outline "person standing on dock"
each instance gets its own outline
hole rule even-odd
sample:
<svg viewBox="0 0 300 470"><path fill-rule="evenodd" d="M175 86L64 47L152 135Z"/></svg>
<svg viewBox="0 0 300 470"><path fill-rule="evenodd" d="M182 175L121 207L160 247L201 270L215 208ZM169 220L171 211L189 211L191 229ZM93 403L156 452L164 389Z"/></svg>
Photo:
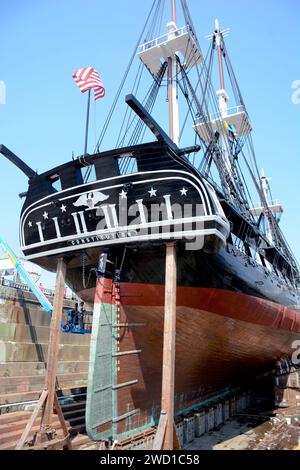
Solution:
<svg viewBox="0 0 300 470"><path fill-rule="evenodd" d="M78 325L78 304L76 301L74 308L73 310L72 308L71 315L71 324L75 326Z"/></svg>
<svg viewBox="0 0 300 470"><path fill-rule="evenodd" d="M84 316L85 314L84 303L82 300L80 303L80 307L78 311L78 315L79 325L81 329L84 329Z"/></svg>

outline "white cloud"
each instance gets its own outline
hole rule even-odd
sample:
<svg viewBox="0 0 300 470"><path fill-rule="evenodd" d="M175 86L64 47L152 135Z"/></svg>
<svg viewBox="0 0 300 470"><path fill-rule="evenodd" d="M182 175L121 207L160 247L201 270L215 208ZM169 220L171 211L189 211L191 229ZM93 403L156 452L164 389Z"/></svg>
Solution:
<svg viewBox="0 0 300 470"><path fill-rule="evenodd" d="M292 89L296 90L292 93L292 103L296 105L300 104L300 80L294 80L292 84Z"/></svg>

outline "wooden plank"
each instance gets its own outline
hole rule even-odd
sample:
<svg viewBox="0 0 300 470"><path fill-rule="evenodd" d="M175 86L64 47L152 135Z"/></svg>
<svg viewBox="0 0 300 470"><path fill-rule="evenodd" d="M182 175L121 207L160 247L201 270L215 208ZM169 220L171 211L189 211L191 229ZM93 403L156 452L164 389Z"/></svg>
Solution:
<svg viewBox="0 0 300 470"><path fill-rule="evenodd" d="M116 352L118 353L113 354L113 357L117 357L129 355L135 354L139 354L143 351L140 349L138 350L131 350L120 352Z"/></svg>
<svg viewBox="0 0 300 470"><path fill-rule="evenodd" d="M97 429L99 427L103 425L111 422L113 420L110 418L105 420L104 420L98 423L93 424L93 429Z"/></svg>
<svg viewBox="0 0 300 470"><path fill-rule="evenodd" d="M168 416L163 447L164 450L173 450L173 428L174 406L175 369L175 351L176 329L176 298L177 276L176 251L176 244L169 242L166 247L165 283L165 301L164 324L163 351L162 389L162 397L161 410L165 412Z"/></svg>
<svg viewBox="0 0 300 470"><path fill-rule="evenodd" d="M160 418L155 437L153 445L153 450L160 450L163 448L168 420L168 416L166 412L162 412Z"/></svg>
<svg viewBox="0 0 300 470"><path fill-rule="evenodd" d="M117 384L112 387L114 390L133 385L139 382L138 381L136 378L135 380L133 380Z"/></svg>
<svg viewBox="0 0 300 470"><path fill-rule="evenodd" d="M72 446L69 433L67 428L62 410L57 397L57 396L56 392L54 398L54 403L57 414L62 428L64 433L64 435L67 439L66 443L67 443L68 450L72 450Z"/></svg>
<svg viewBox="0 0 300 470"><path fill-rule="evenodd" d="M136 410L133 410L122 415L118 416L111 421L115 423L121 421L127 418L140 412L140 410L138 409L134 409Z"/></svg>
<svg viewBox="0 0 300 470"><path fill-rule="evenodd" d="M56 392L56 380L58 359L58 355L60 335L64 297L65 278L66 270L66 265L63 258L58 258L57 265L55 289L53 304L53 308L51 325L47 363L47 368L45 380L45 387L48 391L48 395L45 407L45 410L42 422L42 427L51 427L53 412L54 396Z"/></svg>
<svg viewBox="0 0 300 470"><path fill-rule="evenodd" d="M177 433L175 422L173 422L173 450L181 450L181 448Z"/></svg>
<svg viewBox="0 0 300 470"><path fill-rule="evenodd" d="M111 389L112 388L112 384L108 384L108 385L94 389L93 392L93 393L97 393L102 392L108 389Z"/></svg>
<svg viewBox="0 0 300 470"><path fill-rule="evenodd" d="M18 411L14 412L11 412L0 415L0 434L2 428L17 421L23 421L28 419L31 413L28 411Z"/></svg>
<svg viewBox="0 0 300 470"><path fill-rule="evenodd" d="M61 450L68 442L68 440L70 436L66 436L63 438L58 438L43 442L40 444L35 445L25 450L51 450L49 449L56 450Z"/></svg>
<svg viewBox="0 0 300 470"><path fill-rule="evenodd" d="M45 401L47 398L48 394L48 390L43 390L43 391L33 412L24 430L20 439L17 444L15 449L20 451L23 447L27 439L36 419L43 406Z"/></svg>

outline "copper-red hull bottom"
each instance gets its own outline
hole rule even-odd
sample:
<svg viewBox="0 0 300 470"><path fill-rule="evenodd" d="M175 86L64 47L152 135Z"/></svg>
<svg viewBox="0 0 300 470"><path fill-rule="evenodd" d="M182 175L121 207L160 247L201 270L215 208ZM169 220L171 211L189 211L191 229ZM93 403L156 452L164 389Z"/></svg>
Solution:
<svg viewBox="0 0 300 470"><path fill-rule="evenodd" d="M210 397L224 392L230 388L244 383L260 372L272 367L277 360L290 355L293 351L293 341L300 338L300 324L297 313L285 307L257 298L225 290L179 287L177 294L175 413L181 413L204 401ZM118 355L116 362L116 384L132 384L116 389L114 414L118 417L126 417L115 421L115 435L120 435L153 423L159 416L161 395L164 303L164 286L125 283L120 286L121 308L117 322L123 325L129 324L133 326L120 327L116 336L116 350L120 353L131 351L141 351L135 354ZM107 292L102 300L113 305L116 299ZM110 426L107 422L99 431L109 430ZM132 411L136 412L127 417Z"/></svg>

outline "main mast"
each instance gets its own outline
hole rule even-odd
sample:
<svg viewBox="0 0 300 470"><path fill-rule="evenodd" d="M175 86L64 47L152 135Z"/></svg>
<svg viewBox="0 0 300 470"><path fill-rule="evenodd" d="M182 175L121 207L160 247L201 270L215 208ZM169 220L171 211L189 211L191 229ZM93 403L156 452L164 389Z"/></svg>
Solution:
<svg viewBox="0 0 300 470"><path fill-rule="evenodd" d="M166 246L165 283L165 301L163 347L162 385L161 408L161 421L166 413L167 420L164 439L162 447L165 451L174 449L174 400L175 378L175 356L176 334L176 301L177 279L177 265L176 246L174 242L168 242ZM167 58L168 66L168 88L169 110L169 131L170 137L177 145L179 141L179 126L178 103L176 89L176 56L171 55ZM168 23L168 40L171 40L176 30L176 9L175 0L172 0L172 22Z"/></svg>
<svg viewBox="0 0 300 470"><path fill-rule="evenodd" d="M200 50L188 24L182 27L177 27L176 0L171 0L171 11L172 13L171 20L167 25L167 32L163 35L141 44L138 49L137 55L146 67L152 76L157 79L164 63L167 63L168 96L169 108L169 134L174 143L179 144L180 133L179 124L179 112L177 92L177 75L180 68L179 60L187 73L193 67L201 63L203 59Z"/></svg>
<svg viewBox="0 0 300 470"><path fill-rule="evenodd" d="M176 57L172 56L168 57L168 90L169 112L169 133L170 137L174 142L175 144L179 145L179 113L177 91L176 83L177 71L177 64ZM174 37L177 30L176 21L176 0L171 0L172 16L172 21L167 24L168 32L168 39L170 40Z"/></svg>
<svg viewBox="0 0 300 470"><path fill-rule="evenodd" d="M220 85L220 89L216 92L218 100L219 111L221 117L224 121L225 126L228 125L227 119L228 117L228 105L229 97L226 91L225 87L224 70L223 66L222 49L221 45L222 43L222 34L219 25L219 21L217 18L215 21L215 29L214 33L218 56L219 73ZM227 172L231 175L232 171L232 167L230 159L230 154L227 137L223 132L221 136L223 152L224 154L224 161L226 166Z"/></svg>
<svg viewBox="0 0 300 470"><path fill-rule="evenodd" d="M222 186L228 199L232 202L237 204L242 210L247 210L248 204L243 184L237 170L236 160L238 153L242 148L243 142L252 129L247 112L242 102L237 102L229 109L229 96L226 89L224 69L224 61L228 69L228 59L225 46L224 39L228 34L229 30L221 30L218 19L215 20L213 35L208 36L212 41L212 53L216 50L218 62L218 71L219 85L216 91L216 103L214 96L211 96L211 112L204 116L200 116L194 127L200 138L209 145L211 141L211 134L218 136L218 150L223 158L216 158L215 161L220 177ZM230 79L230 85L234 96L236 96L232 87L233 78L229 73ZM212 132L207 134L207 126Z"/></svg>
<svg viewBox="0 0 300 470"><path fill-rule="evenodd" d="M179 144L179 115L177 91L177 70L181 66L177 63L180 59L180 64L184 64L186 71L203 60L195 40L188 25L178 29L176 22L176 5L175 0L171 0L172 19L167 25L167 33L160 37L140 45L137 54L154 78L158 77L167 62L167 69L169 113L169 135L175 144ZM162 400L161 407L162 411L161 420L167 417L163 449L173 449L173 432L175 369L175 343L176 321L176 248L174 242L167 243L166 254L164 334L163 355ZM187 61L188 57L193 59Z"/></svg>

